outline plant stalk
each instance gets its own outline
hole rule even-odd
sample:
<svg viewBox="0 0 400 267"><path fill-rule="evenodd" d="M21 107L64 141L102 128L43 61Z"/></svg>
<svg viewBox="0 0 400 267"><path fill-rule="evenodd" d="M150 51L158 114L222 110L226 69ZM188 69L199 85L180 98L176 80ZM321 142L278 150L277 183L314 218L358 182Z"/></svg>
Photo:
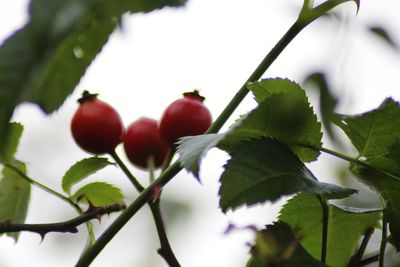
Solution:
<svg viewBox="0 0 400 267"><path fill-rule="evenodd" d="M80 215L84 214L84 213L80 207L68 197L38 182L31 178L27 175L21 170L17 167L9 163L3 163L3 165L17 173L19 176L29 183L41 189L62 200L72 206L77 212ZM87 229L88 235L88 242L87 247L95 243L95 238L93 229L92 225L90 221L89 221L85 224Z"/></svg>
<svg viewBox="0 0 400 267"><path fill-rule="evenodd" d="M322 196L318 195L318 198L320 202L322 210L322 230L321 249L321 263L326 264L327 255L328 239L328 234L329 214L329 207L327 201Z"/></svg>
<svg viewBox="0 0 400 267"><path fill-rule="evenodd" d="M382 224L382 233L380 249L379 254L379 267L384 267L384 262L385 252L387 241L387 215L384 209L383 213Z"/></svg>
<svg viewBox="0 0 400 267"><path fill-rule="evenodd" d="M169 242L163 220L161 214L160 205L160 201L158 198L154 203L151 199L147 201L149 205L151 212L155 222L156 227L160 242L161 247L158 251L170 267L181 267L177 259L174 254ZM111 155L120 167L125 174L140 193L146 190L133 175L127 167L119 157L115 150ZM149 168L150 182L154 182L154 162L153 158L149 158Z"/></svg>
<svg viewBox="0 0 400 267"><path fill-rule="evenodd" d="M309 24L324 14L320 13L304 18L302 12L299 17L295 22L266 56L259 65L242 86L213 123L206 133L217 133L230 117L249 92L247 85L250 82L254 82L260 79L265 72L292 40ZM115 220L105 232L98 238L97 242L82 255L77 264L76 267L84 267L88 266L108 243L142 206L148 202L150 194L154 187L158 186L162 186L168 183L182 168L178 160L163 171L159 177L140 193L136 200Z"/></svg>

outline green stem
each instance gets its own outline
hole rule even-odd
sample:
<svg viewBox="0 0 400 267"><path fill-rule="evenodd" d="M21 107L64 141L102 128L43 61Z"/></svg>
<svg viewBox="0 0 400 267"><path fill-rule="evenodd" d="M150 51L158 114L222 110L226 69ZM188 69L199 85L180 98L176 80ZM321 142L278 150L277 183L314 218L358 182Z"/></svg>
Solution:
<svg viewBox="0 0 400 267"><path fill-rule="evenodd" d="M363 255L364 255L365 251L374 231L374 228L368 228L365 233L364 236L364 237L359 248L349 262L348 267L357 267L361 263Z"/></svg>
<svg viewBox="0 0 400 267"><path fill-rule="evenodd" d="M268 53L255 70L249 77L219 116L214 122L211 126L206 133L216 133L220 130L227 120L232 114L247 95L249 91L247 87L248 83L257 81L259 79L287 46L307 24L302 24L298 19L289 29L278 42L269 53Z"/></svg>
<svg viewBox="0 0 400 267"><path fill-rule="evenodd" d="M361 166L362 166L376 172L382 175L387 176L396 180L400 181L400 177L397 176L380 169L374 167L367 163L356 158L351 157L342 153L326 148L322 147L315 147L311 145L305 144L296 144L296 145L311 149L316 151L320 151L325 153L355 164Z"/></svg>
<svg viewBox="0 0 400 267"><path fill-rule="evenodd" d="M84 213L80 207L68 197L38 182L31 178L27 175L21 170L17 167L9 163L3 163L6 167L12 170L18 174L18 175L29 183L45 191L62 200L66 202L74 208L77 212L80 215L85 214ZM95 243L95 237L92 225L89 221L88 223L87 221L86 226L88 234L88 243L87 247Z"/></svg>
<svg viewBox="0 0 400 267"><path fill-rule="evenodd" d="M329 207L327 202L322 196L318 195L319 200L322 208L322 231L321 250L321 261L324 265L326 262L327 255L328 237L328 233L329 213Z"/></svg>
<svg viewBox="0 0 400 267"><path fill-rule="evenodd" d="M112 239L119 231L136 213L140 208L148 202L152 191L154 187L168 183L181 169L180 164L176 162L163 172L159 177L140 193L133 203L129 205L127 209L123 211L121 215L113 222L107 230L100 235L95 244L86 251L81 257L75 267L86 267L90 265L95 258L101 251Z"/></svg>
<svg viewBox="0 0 400 267"><path fill-rule="evenodd" d="M217 133L230 117L249 92L247 85L250 82L254 82L260 79L265 72L287 46L297 35L302 30L310 23L324 14L315 14L306 19L300 18L301 14L295 22L266 56L259 65L242 86L228 104L211 126L206 133ZM112 223L108 229L102 234L94 245L84 253L77 263L76 267L85 267L89 265L100 252L108 243L130 219L148 200L151 191L154 187L167 184L182 168L179 161L177 161L161 172L163 173L144 190L139 195L137 199Z"/></svg>
<svg viewBox="0 0 400 267"><path fill-rule="evenodd" d="M162 168L162 171L160 172L164 172L171 164L171 163L176 151L175 147L171 146L173 147L171 147L166 160Z"/></svg>
<svg viewBox="0 0 400 267"><path fill-rule="evenodd" d="M387 241L387 215L385 211L383 211L382 226L382 235L380 248L379 255L379 267L384 267L384 262L385 252Z"/></svg>
<svg viewBox="0 0 400 267"><path fill-rule="evenodd" d="M62 200L75 207L77 206L71 199L56 191L34 180L28 176L21 170L17 167L9 163L3 163L6 167L12 170L29 183L45 191Z"/></svg>
<svg viewBox="0 0 400 267"><path fill-rule="evenodd" d="M154 181L155 179L155 166L154 159L153 157L149 157L147 163L148 168L149 172L149 181L150 183Z"/></svg>
<svg viewBox="0 0 400 267"><path fill-rule="evenodd" d="M140 192L144 190L144 188L140 183L138 180L129 170L119 157L115 151L112 151L110 154L111 156L117 163L137 190L138 191Z"/></svg>
<svg viewBox="0 0 400 267"><path fill-rule="evenodd" d="M148 201L155 223L161 246L161 247L158 251L161 256L163 257L170 267L181 267L173 252L169 242L163 220L161 215L161 211L159 205L160 202L158 198L154 203L152 200ZM111 155L120 167L125 174L130 180L139 192L140 194L146 190L138 181L119 157L115 151ZM153 183L154 181L154 160L151 156L148 161L148 166L150 178L150 182Z"/></svg>

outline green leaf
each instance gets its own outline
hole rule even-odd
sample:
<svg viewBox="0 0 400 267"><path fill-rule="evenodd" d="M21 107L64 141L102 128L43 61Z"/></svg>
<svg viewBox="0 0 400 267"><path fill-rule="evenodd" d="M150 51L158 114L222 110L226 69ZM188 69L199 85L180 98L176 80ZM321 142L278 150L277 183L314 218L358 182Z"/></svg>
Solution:
<svg viewBox="0 0 400 267"><path fill-rule="evenodd" d="M90 175L107 166L113 164L107 158L97 157L92 157L90 158L86 158L76 163L72 166L70 168L65 174L62 179L62 187L65 192L69 194L73 185L79 182Z"/></svg>
<svg viewBox="0 0 400 267"><path fill-rule="evenodd" d="M400 172L399 155L400 117L400 108L399 104L389 97L376 109L365 113L353 116L339 116L340 119L335 122L344 131L358 151L358 158L372 166L378 170L352 165L351 168L354 174L363 182L375 190L382 196L385 201L388 217L390 231L394 238L396 249L400 251L400 197L398 192L400 192Z"/></svg>
<svg viewBox="0 0 400 267"><path fill-rule="evenodd" d="M19 123L14 122L10 122L8 128L9 126L9 130L5 138L5 142L1 152L1 157L4 162L12 162L14 158L14 156L17 150L20 138L22 135L23 129L23 125Z"/></svg>
<svg viewBox="0 0 400 267"><path fill-rule="evenodd" d="M186 0L157 0L153 1L137 0L110 1L106 0L91 0L85 1L73 0L69 1L53 0L31 0L29 8L29 22L21 29L17 31L2 44L0 48L0 105L2 109L0 113L0 148L3 144L3 139L8 128L7 124L12 115L15 106L24 101L32 102L38 104L46 113L50 113L57 109L72 92L91 63L102 48L117 25L117 20L124 12L148 12L166 6L179 6L184 4Z"/></svg>
<svg viewBox="0 0 400 267"><path fill-rule="evenodd" d="M318 194L340 194L349 195L353 194L356 190L343 188L333 185L318 182L315 177L289 148L285 144L269 138L261 138L242 142L233 149L230 153L231 158L225 166L225 170L221 176L220 201L220 206L224 212L228 209L234 209L244 204L250 205L267 201L277 201L280 197L300 192L312 192Z"/></svg>
<svg viewBox="0 0 400 267"><path fill-rule="evenodd" d="M309 145L317 148L321 146L322 133L321 130L321 125L308 101L307 97L303 89L297 84L286 79L268 79L260 82L250 83L248 87L254 94L259 105L256 109L252 111L232 133L230 137L237 140L243 138L262 136L272 137L288 145L303 162L309 162L314 160L320 155L318 151L307 148L300 145Z"/></svg>
<svg viewBox="0 0 400 267"><path fill-rule="evenodd" d="M259 231L256 236L256 242L252 249L254 255L250 260L246 266L249 267L259 267L263 266L270 267L276 266L299 267L321 267L326 266L314 258L299 244L300 240L295 234L289 225L283 222L277 222L272 225L268 225L265 230Z"/></svg>
<svg viewBox="0 0 400 267"><path fill-rule="evenodd" d="M5 166L2 171L2 175L3 177L0 181L0 222L5 222L3 221L9 220L14 223L19 223L23 224L25 221L29 204L30 199L31 185L26 181L18 174L9 168ZM16 166L25 173L26 171L25 164L21 162L15 162ZM19 232L6 233L18 242Z"/></svg>
<svg viewBox="0 0 400 267"><path fill-rule="evenodd" d="M194 174L197 179L199 179L199 167L201 159L210 149L216 146L228 152L232 150L237 145L246 140L265 136L272 137L288 145L293 151L302 161L307 162L314 160L318 157L319 152L300 145L309 145L317 148L321 146L321 125L309 104L303 89L297 84L288 80L278 79L270 79L259 82L249 84L249 89L252 90L259 104L254 110L239 119L227 132L220 134L211 134L192 137L185 137L179 142L178 151L181 157L181 163L183 167Z"/></svg>
<svg viewBox="0 0 400 267"><path fill-rule="evenodd" d="M71 200L83 202L88 202L92 205L97 206L105 206L123 202L124 197L120 189L110 184L103 182L94 182L84 186L74 193Z"/></svg>
<svg viewBox="0 0 400 267"><path fill-rule="evenodd" d="M328 135L332 140L337 140L332 129L332 121L334 117L334 110L339 100L331 93L331 89L327 81L324 73L319 72L315 72L306 77L305 82L306 84L310 84L314 86L319 92L320 97L319 100L319 106L321 117L322 122L325 128Z"/></svg>
<svg viewBox="0 0 400 267"><path fill-rule="evenodd" d="M400 166L392 156L393 154L392 148L397 144L400 136L400 108L399 104L389 97L376 109L368 112L353 116L339 115L335 123L344 131L358 151L358 158L377 168L382 169L396 175L400 175Z"/></svg>
<svg viewBox="0 0 400 267"><path fill-rule="evenodd" d="M330 204L328 209L329 214L328 221L327 263L329 266L342 267L346 266L351 257L357 248L358 242L367 229L377 227L379 224L381 209L361 209L335 206ZM301 244L310 254L316 258L320 258L321 254L322 232L322 209L321 204L317 196L312 194L299 194L288 201L282 209L279 216L279 220L287 223L294 229L299 229L298 235L303 238Z"/></svg>
<svg viewBox="0 0 400 267"><path fill-rule="evenodd" d="M218 145L218 144L227 134L206 134L198 136L190 137L185 137L181 138L178 142L178 146L177 151L180 156L181 164L186 170L190 172L199 180L199 168L200 162L203 156L212 148Z"/></svg>

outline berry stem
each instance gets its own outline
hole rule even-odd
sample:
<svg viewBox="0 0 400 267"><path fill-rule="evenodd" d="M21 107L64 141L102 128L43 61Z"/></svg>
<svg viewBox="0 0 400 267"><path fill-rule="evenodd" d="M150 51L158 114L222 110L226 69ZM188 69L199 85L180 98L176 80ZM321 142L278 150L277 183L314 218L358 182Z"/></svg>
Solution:
<svg viewBox="0 0 400 267"><path fill-rule="evenodd" d="M110 154L111 156L116 162L137 190L137 191L141 192L145 189L144 188L140 183L137 178L133 175L127 167L122 161L115 151L112 151Z"/></svg>
<svg viewBox="0 0 400 267"><path fill-rule="evenodd" d="M151 210L155 223L161 246L158 252L164 259L170 267L181 267L173 252L169 242L163 220L161 215L160 204L160 199L158 198L154 201L148 197L146 200ZM121 169L140 193L147 192L150 188L144 188L134 176L123 162L115 151L110 154L120 167ZM148 163L149 172L150 176L151 184L155 183L154 176L154 161L152 157L150 157ZM131 218L128 218L127 222ZM91 252L91 249L87 250ZM121 216L116 219L118 220ZM85 264L81 266L86 266ZM153 191L153 188L150 189ZM98 243L97 241L95 245Z"/></svg>
<svg viewBox="0 0 400 267"><path fill-rule="evenodd" d="M321 249L321 261L324 265L326 262L327 255L328 239L328 235L329 215L329 209L328 204L325 198L321 196L318 196L321 205L322 211L322 223L323 225L322 230Z"/></svg>
<svg viewBox="0 0 400 267"><path fill-rule="evenodd" d="M380 249L379 254L379 267L384 267L384 259L386 247L387 241L387 225L388 223L387 218L387 214L385 210L383 211L382 222L382 233Z"/></svg>

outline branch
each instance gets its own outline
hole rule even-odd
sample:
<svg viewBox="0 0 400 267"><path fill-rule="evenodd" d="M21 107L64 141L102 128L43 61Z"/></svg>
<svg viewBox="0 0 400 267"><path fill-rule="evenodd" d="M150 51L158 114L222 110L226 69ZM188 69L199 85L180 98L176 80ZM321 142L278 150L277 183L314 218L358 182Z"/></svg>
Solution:
<svg viewBox="0 0 400 267"><path fill-rule="evenodd" d="M362 258L364 254L371 237L374 231L374 228L368 228L365 233L364 236L364 237L360 246L356 253L353 255L349 262L347 266L350 267L360 266L359 265L359 264L362 260Z"/></svg>
<svg viewBox="0 0 400 267"><path fill-rule="evenodd" d="M79 232L76 227L92 219L100 219L101 215L108 214L112 212L121 211L127 207L123 204L115 204L110 206L100 207L90 207L88 211L77 217L73 219L63 222L56 223L38 224L13 224L11 220L7 220L1 223L0 224L0 233L15 232L27 231L32 232L38 233L43 239L46 234L50 232L76 233Z"/></svg>

